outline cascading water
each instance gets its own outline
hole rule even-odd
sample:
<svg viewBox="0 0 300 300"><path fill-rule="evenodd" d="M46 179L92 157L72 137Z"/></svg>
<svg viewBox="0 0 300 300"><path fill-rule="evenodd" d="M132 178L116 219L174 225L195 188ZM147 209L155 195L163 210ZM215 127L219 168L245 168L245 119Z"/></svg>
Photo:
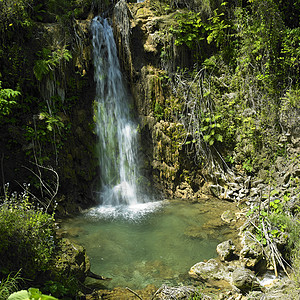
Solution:
<svg viewBox="0 0 300 300"><path fill-rule="evenodd" d="M107 19L96 17L92 22L94 64L95 70L97 113L97 132L99 139L99 150L101 174L101 183L102 187L101 198L101 202L106 205L134 204L138 202L137 197L136 183L137 177L136 144L137 144L136 137L137 130L135 125L130 119L128 96L125 88L120 70L115 43L111 26L109 24Z"/></svg>
<svg viewBox="0 0 300 300"><path fill-rule="evenodd" d="M99 158L101 182L102 189L100 195L100 199L103 207L111 207L115 208L121 206L133 206L137 204L147 202L146 197L138 193L137 185L138 173L137 148L137 126L130 118L130 114L128 98L128 94L123 81L118 59L116 46L113 35L112 29L107 20L98 16L93 19L91 26L93 37L93 53L95 73L97 112L96 118L97 126L97 132L99 139Z"/></svg>

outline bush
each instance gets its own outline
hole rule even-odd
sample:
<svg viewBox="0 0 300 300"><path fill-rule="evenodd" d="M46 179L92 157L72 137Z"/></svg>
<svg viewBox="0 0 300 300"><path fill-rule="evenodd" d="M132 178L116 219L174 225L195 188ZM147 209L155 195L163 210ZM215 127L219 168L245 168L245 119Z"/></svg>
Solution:
<svg viewBox="0 0 300 300"><path fill-rule="evenodd" d="M1 238L0 249L0 275L4 276L11 272L15 272L22 269L22 276L27 279L36 280L42 273L46 271L50 264L53 257L56 244L55 235L54 218L41 210L34 207L29 201L29 195L27 190L20 194L14 193L10 195L6 195L0 206L0 234Z"/></svg>

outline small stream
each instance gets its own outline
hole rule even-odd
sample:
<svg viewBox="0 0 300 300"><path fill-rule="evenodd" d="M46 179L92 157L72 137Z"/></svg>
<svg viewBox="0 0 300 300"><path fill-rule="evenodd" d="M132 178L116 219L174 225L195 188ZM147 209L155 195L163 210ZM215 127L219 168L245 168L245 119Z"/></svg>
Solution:
<svg viewBox="0 0 300 300"><path fill-rule="evenodd" d="M127 286L134 289L140 289L152 284L158 287L162 284L189 284L187 273L191 266L196 263L216 256L216 245L223 241L230 232L229 228L221 222L220 216L225 208L213 202L197 203L193 204L180 201L164 201L162 202L153 202L118 208L108 207L100 207L92 209L78 217L65 221L61 225L66 236L85 247L91 262L91 270L95 273L113 279L104 283L106 288L123 287ZM214 215L215 223L211 220Z"/></svg>

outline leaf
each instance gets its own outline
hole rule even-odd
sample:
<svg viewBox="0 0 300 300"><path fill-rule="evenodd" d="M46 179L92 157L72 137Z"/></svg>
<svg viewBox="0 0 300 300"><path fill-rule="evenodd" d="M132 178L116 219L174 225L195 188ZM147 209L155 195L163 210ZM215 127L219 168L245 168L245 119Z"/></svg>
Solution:
<svg viewBox="0 0 300 300"><path fill-rule="evenodd" d="M211 34L207 37L207 41L209 45L213 40L214 38L212 34Z"/></svg>
<svg viewBox="0 0 300 300"><path fill-rule="evenodd" d="M35 288L29 288L29 295L31 299L38 300L58 300L57 298L50 296L42 294L39 289Z"/></svg>
<svg viewBox="0 0 300 300"><path fill-rule="evenodd" d="M207 142L208 142L211 137L210 135L204 135L203 138L204 141Z"/></svg>
<svg viewBox="0 0 300 300"><path fill-rule="evenodd" d="M7 299L8 300L30 300L28 291L26 290L23 290L16 292L10 295Z"/></svg>
<svg viewBox="0 0 300 300"><path fill-rule="evenodd" d="M275 195L279 193L279 191L275 189L276 190L271 191L270 196L271 196Z"/></svg>
<svg viewBox="0 0 300 300"><path fill-rule="evenodd" d="M217 141L222 142L223 142L223 138L222 135L218 134L217 133L214 137Z"/></svg>

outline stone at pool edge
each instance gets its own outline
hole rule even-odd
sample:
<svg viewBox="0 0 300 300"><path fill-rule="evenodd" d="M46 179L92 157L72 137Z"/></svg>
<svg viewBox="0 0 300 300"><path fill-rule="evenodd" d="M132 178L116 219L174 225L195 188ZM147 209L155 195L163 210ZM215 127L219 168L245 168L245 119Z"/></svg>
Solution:
<svg viewBox="0 0 300 300"><path fill-rule="evenodd" d="M56 258L55 266L52 271L53 277L58 277L57 279L59 282L61 274L69 278L76 278L80 282L84 282L85 278L86 278L90 271L90 262L85 250L83 247L73 242L66 238L63 238L61 242L61 248Z"/></svg>
<svg viewBox="0 0 300 300"><path fill-rule="evenodd" d="M190 277L196 280L204 282L209 282L213 281L217 282L220 281L224 281L240 290L240 291L245 292L252 290L260 290L263 288L260 284L257 278L251 270L242 267L226 266L214 259L211 259L206 262L200 262L191 267L189 274Z"/></svg>
<svg viewBox="0 0 300 300"><path fill-rule="evenodd" d="M232 240L227 240L217 245L216 250L219 256L221 261L228 261L233 260L238 257L234 253L236 249L236 248Z"/></svg>
<svg viewBox="0 0 300 300"><path fill-rule="evenodd" d="M225 280L229 282L230 281L230 277L226 271L225 267L215 259L211 259L206 262L201 262L197 263L193 266L191 268L189 271L189 276L194 279L201 281L216 280Z"/></svg>
<svg viewBox="0 0 300 300"><path fill-rule="evenodd" d="M258 280L251 270L244 268L236 268L232 273L232 285L234 286L243 292L246 292L256 290L261 290L262 288Z"/></svg>

